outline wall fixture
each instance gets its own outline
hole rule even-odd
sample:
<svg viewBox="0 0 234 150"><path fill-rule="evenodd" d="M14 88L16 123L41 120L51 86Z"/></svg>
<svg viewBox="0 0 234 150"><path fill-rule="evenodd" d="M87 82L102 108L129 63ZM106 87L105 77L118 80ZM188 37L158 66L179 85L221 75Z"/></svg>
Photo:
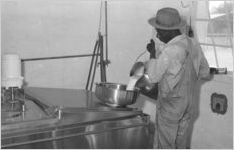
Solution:
<svg viewBox="0 0 234 150"><path fill-rule="evenodd" d="M221 114L225 114L227 110L227 98L224 94L220 94L214 93L211 95L211 108L214 113Z"/></svg>

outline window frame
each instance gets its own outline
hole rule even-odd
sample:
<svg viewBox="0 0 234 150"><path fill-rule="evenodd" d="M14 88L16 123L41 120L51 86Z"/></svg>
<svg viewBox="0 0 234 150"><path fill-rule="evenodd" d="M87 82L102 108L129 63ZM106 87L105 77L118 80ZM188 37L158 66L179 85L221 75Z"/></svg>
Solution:
<svg viewBox="0 0 234 150"><path fill-rule="evenodd" d="M233 38L233 31L231 31L231 29L232 28L228 23L228 31L230 31L226 34L219 34L218 36L215 34L208 34L208 28L207 31L207 35L205 35L211 39L211 43L208 43L199 41L199 35L197 35L199 44L203 46L209 46L213 47L214 54L215 56L216 65L219 69L219 62L217 54L217 49L222 48L230 48L232 51L232 57L233 55L233 42L232 44ZM197 23L202 22L207 22L209 25L209 23L212 19L211 18L209 6L211 4L208 2L217 1L221 1L225 3L228 1L229 2L234 2L231 0L198 0L197 3L200 1L201 1L205 2L206 6L207 14L208 14L208 18L199 18L196 14L194 20L195 26L197 26ZM230 42L229 43L231 44L217 44L214 39L216 37L227 37ZM225 14L227 17L225 17L226 19L226 21L233 22L229 20L228 16L230 13L229 14L226 10L225 13ZM211 25L211 30L213 30L212 27ZM229 33L231 34L228 34Z"/></svg>

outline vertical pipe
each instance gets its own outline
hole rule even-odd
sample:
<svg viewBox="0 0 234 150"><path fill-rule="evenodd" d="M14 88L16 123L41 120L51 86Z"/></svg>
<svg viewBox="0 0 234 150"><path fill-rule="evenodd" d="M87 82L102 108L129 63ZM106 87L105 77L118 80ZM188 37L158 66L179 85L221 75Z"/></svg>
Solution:
<svg viewBox="0 0 234 150"><path fill-rule="evenodd" d="M11 93L11 103L12 101L11 106L11 111L15 110L14 109L14 99L15 101L14 94L14 87L10 87Z"/></svg>
<svg viewBox="0 0 234 150"><path fill-rule="evenodd" d="M108 30L107 17L107 1L105 1L105 30L106 36L105 37L106 51L106 61L108 61Z"/></svg>
<svg viewBox="0 0 234 150"><path fill-rule="evenodd" d="M100 12L99 16L100 14L99 22L98 33L101 32L101 28L102 14L102 0L101 3L100 8Z"/></svg>
<svg viewBox="0 0 234 150"><path fill-rule="evenodd" d="M14 87L10 87L11 93L11 101L13 102L15 100L14 93Z"/></svg>
<svg viewBox="0 0 234 150"><path fill-rule="evenodd" d="M106 65L104 61L104 57L103 44L103 36L100 36L100 70L101 78L101 82L106 82L106 72L105 65Z"/></svg>

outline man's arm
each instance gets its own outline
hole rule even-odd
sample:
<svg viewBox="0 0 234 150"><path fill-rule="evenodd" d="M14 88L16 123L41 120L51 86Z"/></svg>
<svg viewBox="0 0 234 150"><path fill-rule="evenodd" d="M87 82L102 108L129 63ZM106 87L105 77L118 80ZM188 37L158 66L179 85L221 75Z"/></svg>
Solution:
<svg viewBox="0 0 234 150"><path fill-rule="evenodd" d="M193 62L195 66L195 69L197 73L198 77L198 79L202 79L209 80L211 79L210 71L209 70L209 66L206 58L205 57L201 47L197 40L193 39L191 44L193 45L192 53L193 51L198 53L197 54L197 55L195 54L194 56L192 55L193 58L195 58L195 60L199 60L194 62Z"/></svg>
<svg viewBox="0 0 234 150"><path fill-rule="evenodd" d="M156 83L160 81L161 80L163 75L166 71L169 65L169 59L166 53L161 53L157 59L151 59L147 62L146 62L145 66L146 70L146 74L148 74L149 78L152 83Z"/></svg>
<svg viewBox="0 0 234 150"><path fill-rule="evenodd" d="M204 55L203 51L201 49L201 53L200 51L201 55L201 57L199 71L198 78L201 79L210 80L211 78L209 67L207 60Z"/></svg>

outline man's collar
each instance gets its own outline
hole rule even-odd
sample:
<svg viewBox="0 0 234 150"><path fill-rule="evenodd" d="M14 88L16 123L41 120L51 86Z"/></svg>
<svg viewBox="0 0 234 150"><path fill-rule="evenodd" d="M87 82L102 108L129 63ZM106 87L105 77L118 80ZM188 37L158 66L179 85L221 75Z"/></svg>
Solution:
<svg viewBox="0 0 234 150"><path fill-rule="evenodd" d="M178 41L182 40L182 39L186 38L186 35L184 34L180 34L182 35L179 35L175 37L166 44L162 44L159 49L160 54L167 46L168 46L172 44L177 42Z"/></svg>
<svg viewBox="0 0 234 150"><path fill-rule="evenodd" d="M186 38L186 35L184 34L180 34L182 35L179 35L170 40L166 45L169 45L177 42L178 41L182 40L182 39Z"/></svg>

